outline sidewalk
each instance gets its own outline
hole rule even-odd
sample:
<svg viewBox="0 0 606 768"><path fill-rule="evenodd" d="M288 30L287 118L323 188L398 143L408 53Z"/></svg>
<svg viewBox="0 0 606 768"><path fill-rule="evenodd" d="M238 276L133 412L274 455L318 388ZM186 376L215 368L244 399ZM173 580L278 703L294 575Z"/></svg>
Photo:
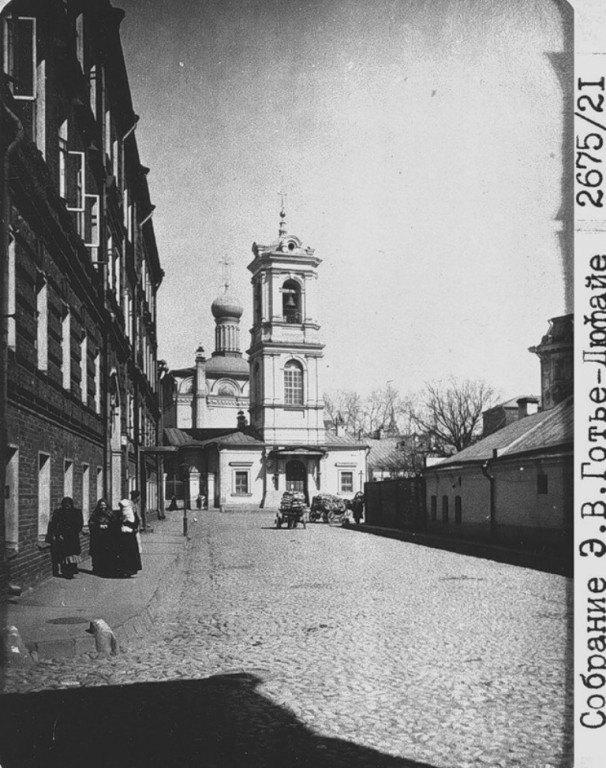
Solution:
<svg viewBox="0 0 606 768"><path fill-rule="evenodd" d="M104 619L112 629L120 643L124 643L150 629L161 597L184 558L188 547L188 538L184 537L182 512L166 512L166 519L149 521L154 532L141 533L143 570L133 579L101 578L93 575L90 558L85 558L80 565L80 572L73 580L51 577L19 597L12 597L0 605L4 627L15 625L29 651L36 652L39 658L67 657L95 651L95 638L87 632L91 620Z"/></svg>

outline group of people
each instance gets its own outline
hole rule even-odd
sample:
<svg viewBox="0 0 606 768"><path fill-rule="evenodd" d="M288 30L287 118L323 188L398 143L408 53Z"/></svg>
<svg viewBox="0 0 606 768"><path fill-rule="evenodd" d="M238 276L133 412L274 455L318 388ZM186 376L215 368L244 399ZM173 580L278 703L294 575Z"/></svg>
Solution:
<svg viewBox="0 0 606 768"><path fill-rule="evenodd" d="M124 499L119 502L119 510L114 512L103 498L99 500L89 518L90 550L93 574L104 577L132 577L142 568L139 529L141 523L136 504L139 493L133 492L130 499ZM46 540L50 545L53 575L71 579L77 574L81 555L80 533L83 527L82 511L74 507L73 500L69 497L65 497L58 508L53 511L49 522Z"/></svg>

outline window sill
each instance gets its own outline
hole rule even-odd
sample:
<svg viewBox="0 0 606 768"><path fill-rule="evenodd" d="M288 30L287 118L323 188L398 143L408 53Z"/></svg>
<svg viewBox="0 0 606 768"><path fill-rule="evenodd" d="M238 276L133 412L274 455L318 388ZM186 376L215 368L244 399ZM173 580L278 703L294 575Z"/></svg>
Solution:
<svg viewBox="0 0 606 768"><path fill-rule="evenodd" d="M231 497L252 497L252 494L250 493L233 493L232 492Z"/></svg>

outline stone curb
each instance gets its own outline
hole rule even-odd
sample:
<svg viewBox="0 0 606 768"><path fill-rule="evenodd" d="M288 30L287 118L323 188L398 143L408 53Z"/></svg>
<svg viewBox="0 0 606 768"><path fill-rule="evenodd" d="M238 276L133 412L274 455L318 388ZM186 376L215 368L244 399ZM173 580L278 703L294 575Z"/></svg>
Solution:
<svg viewBox="0 0 606 768"><path fill-rule="evenodd" d="M148 604L137 615L132 617L121 624L112 628L118 640L121 651L131 641L137 639L151 630L153 626L158 613L159 607L165 595L169 593L184 561L191 547L191 537L188 536L184 547L176 556L173 562L164 569L158 585ZM163 577L166 573L172 571L174 572L171 578L165 581Z"/></svg>
<svg viewBox="0 0 606 768"><path fill-rule="evenodd" d="M190 549L192 537L188 536L183 548L177 553L173 561L167 564L160 574L157 587L147 605L143 606L139 612L120 624L111 627L116 637L121 651L127 648L128 642L140 637L151 630L158 612L159 606L164 596L170 589ZM34 661L41 659L51 660L55 658L71 658L84 654L96 654L96 644L94 636L88 634L82 637L53 640L34 641L26 644L28 650ZM165 575L171 573L171 577L165 580ZM103 618L103 616L95 616L94 618Z"/></svg>
<svg viewBox="0 0 606 768"><path fill-rule="evenodd" d="M544 554L492 544L488 542L484 542L436 536L428 534L405 531L399 529L385 528L362 523L358 525L353 524L343 525L343 529L367 533L452 552L496 561L570 577L572 576L572 558L567 558L563 556Z"/></svg>

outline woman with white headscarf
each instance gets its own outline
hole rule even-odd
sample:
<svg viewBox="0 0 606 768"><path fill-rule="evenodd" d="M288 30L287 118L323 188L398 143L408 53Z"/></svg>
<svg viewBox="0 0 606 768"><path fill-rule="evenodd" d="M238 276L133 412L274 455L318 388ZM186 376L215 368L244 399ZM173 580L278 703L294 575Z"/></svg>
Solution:
<svg viewBox="0 0 606 768"><path fill-rule="evenodd" d="M138 530L140 522L132 501L128 499L124 499L119 502L120 510L120 515L119 519L120 527L120 531L118 537L118 572L124 577L130 577L136 574L142 567L140 552L140 542Z"/></svg>

